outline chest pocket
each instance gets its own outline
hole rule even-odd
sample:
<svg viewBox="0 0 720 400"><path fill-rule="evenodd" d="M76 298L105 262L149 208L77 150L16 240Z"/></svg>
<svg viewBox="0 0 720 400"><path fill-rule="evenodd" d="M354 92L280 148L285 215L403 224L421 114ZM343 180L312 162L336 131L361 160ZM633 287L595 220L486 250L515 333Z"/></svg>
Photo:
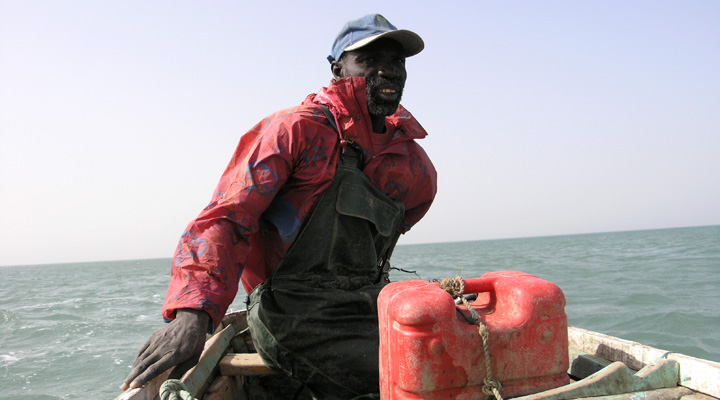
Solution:
<svg viewBox="0 0 720 400"><path fill-rule="evenodd" d="M380 197L374 195L365 185L348 182L343 182L340 186L336 204L336 211L340 214L363 219L373 224L378 234L387 237L393 235L398 223L403 215L403 207L402 203L392 202L386 196Z"/></svg>

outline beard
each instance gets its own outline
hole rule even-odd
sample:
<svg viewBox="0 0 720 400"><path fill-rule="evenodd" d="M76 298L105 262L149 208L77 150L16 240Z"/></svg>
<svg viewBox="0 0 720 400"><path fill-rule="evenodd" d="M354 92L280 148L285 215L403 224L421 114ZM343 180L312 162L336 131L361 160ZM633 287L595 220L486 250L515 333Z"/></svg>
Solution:
<svg viewBox="0 0 720 400"><path fill-rule="evenodd" d="M367 101L369 115L386 117L394 114L399 106L403 91L404 85L404 81L399 78L394 78L392 79L379 76L373 76L366 79ZM397 99L394 101L386 101L379 97L378 94L381 87L389 84L395 86L398 91Z"/></svg>

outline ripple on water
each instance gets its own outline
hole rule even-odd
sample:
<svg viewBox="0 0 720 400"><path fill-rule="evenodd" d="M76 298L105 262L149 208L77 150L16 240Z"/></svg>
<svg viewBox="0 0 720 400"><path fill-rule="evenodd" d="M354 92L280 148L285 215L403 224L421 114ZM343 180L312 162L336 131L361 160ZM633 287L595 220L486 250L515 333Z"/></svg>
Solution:
<svg viewBox="0 0 720 400"><path fill-rule="evenodd" d="M0 354L0 367L7 367L13 364L18 361L20 361L20 358L16 357L11 353L9 354Z"/></svg>

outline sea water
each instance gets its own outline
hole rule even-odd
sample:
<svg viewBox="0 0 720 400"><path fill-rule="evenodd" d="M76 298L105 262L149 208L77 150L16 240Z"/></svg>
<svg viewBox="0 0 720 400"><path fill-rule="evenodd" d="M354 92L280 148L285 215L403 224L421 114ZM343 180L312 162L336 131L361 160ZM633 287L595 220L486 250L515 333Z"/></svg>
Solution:
<svg viewBox="0 0 720 400"><path fill-rule="evenodd" d="M416 273L392 272L392 280L419 279L429 280L460 276L471 279L489 271L510 270L524 271L556 283L566 294L569 324L660 348L720 362L720 226L451 243L397 246L392 259L393 266ZM151 332L163 325L160 313L170 270L170 259L145 260L10 267L0 267L0 399L114 399L120 392L118 388L128 373L136 352ZM231 309L243 309L244 293L239 293Z"/></svg>

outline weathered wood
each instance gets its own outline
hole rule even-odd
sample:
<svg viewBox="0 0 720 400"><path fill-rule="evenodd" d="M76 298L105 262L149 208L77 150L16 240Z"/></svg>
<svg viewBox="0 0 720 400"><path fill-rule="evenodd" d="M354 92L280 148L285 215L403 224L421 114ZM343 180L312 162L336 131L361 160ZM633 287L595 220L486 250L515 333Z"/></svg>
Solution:
<svg viewBox="0 0 720 400"><path fill-rule="evenodd" d="M232 324L237 332L241 332L248 327L247 320L247 314L246 310L242 310L226 314L223 318L221 323L223 327L227 326Z"/></svg>
<svg viewBox="0 0 720 400"><path fill-rule="evenodd" d="M239 390L234 377L220 376L212 382L205 394L203 400L233 400L237 399Z"/></svg>
<svg viewBox="0 0 720 400"><path fill-rule="evenodd" d="M720 398L720 363L704 360L677 353L671 353L667 355L667 359L674 360L680 364L680 383L681 385L716 398Z"/></svg>
<svg viewBox="0 0 720 400"><path fill-rule="evenodd" d="M570 376L574 379L578 380L583 379L599 371L608 366L611 362L601 357L590 354L580 354L572 362L570 366Z"/></svg>
<svg viewBox="0 0 720 400"><path fill-rule="evenodd" d="M157 398L160 387L169 376L171 369L169 369L161 374L157 377L149 382L144 386L140 388L130 389L124 392L114 400L153 400Z"/></svg>
<svg viewBox="0 0 720 400"><path fill-rule="evenodd" d="M665 388L677 387L679 375L678 366L675 361L662 360L654 364L649 365L636 373L621 362L615 362L598 372L580 381L544 392L516 398L518 400L566 400L590 397L604 396L646 391Z"/></svg>
<svg viewBox="0 0 720 400"><path fill-rule="evenodd" d="M626 340L574 327L568 327L568 332L569 346L580 350L590 354L596 355L611 361L620 361L632 369L639 370L657 360L667 353L667 351L662 350L643 345L639 343Z"/></svg>
<svg viewBox="0 0 720 400"><path fill-rule="evenodd" d="M208 340L198 362L198 364L185 373L181 379L193 396L197 397L200 390L206 384L218 362L222 357L235 333L235 327L231 324Z"/></svg>
<svg viewBox="0 0 720 400"><path fill-rule="evenodd" d="M678 399L689 400L687 396L692 396L695 392L688 388L680 386L681 387L659 389L640 392L636 392L617 395L602 396L582 399L583 400L680 400ZM699 400L708 400L711 398L706 398L704 399L696 399Z"/></svg>
<svg viewBox="0 0 720 400"><path fill-rule="evenodd" d="M611 361L620 361L634 369L640 369L663 357L667 359L676 361L680 366L680 385L716 398L720 398L720 363L700 359L647 346L636 342L630 341L575 327L570 326L568 330L569 346L587 353L596 355Z"/></svg>
<svg viewBox="0 0 720 400"><path fill-rule="evenodd" d="M226 355L225 355L219 364L221 374L228 376L250 376L274 374L272 370L264 364L259 354L255 353L231 353Z"/></svg>

